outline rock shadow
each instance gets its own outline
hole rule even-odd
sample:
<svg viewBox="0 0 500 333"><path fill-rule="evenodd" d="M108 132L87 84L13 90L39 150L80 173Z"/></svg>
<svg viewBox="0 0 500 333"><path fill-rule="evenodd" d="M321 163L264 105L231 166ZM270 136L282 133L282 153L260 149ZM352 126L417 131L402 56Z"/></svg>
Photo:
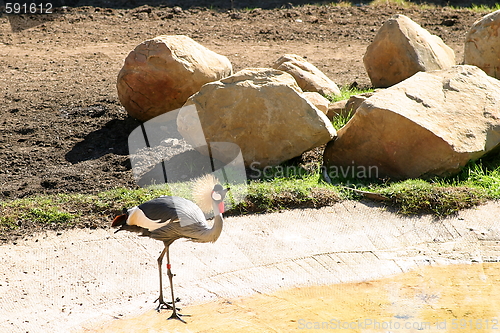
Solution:
<svg viewBox="0 0 500 333"><path fill-rule="evenodd" d="M128 142L128 136L136 127L140 125L140 122L130 116L122 120L118 119L110 120L101 128L86 135L83 141L79 142L65 155L65 159L70 163L75 164L84 161L97 159L105 155L110 153L118 155L129 155Z"/></svg>
<svg viewBox="0 0 500 333"><path fill-rule="evenodd" d="M145 187L150 185L170 183L189 181L209 173L213 172L211 164L206 162L208 157L193 149L176 155L167 160L165 160L154 165L150 170L139 176L135 179L139 187ZM214 171L224 166L224 163L216 159L212 159Z"/></svg>

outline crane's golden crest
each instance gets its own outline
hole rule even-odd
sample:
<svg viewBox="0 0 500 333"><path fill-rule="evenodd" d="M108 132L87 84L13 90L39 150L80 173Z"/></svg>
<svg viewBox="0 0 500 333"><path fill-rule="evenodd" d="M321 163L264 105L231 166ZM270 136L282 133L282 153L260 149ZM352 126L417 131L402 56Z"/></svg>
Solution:
<svg viewBox="0 0 500 333"><path fill-rule="evenodd" d="M219 184L219 181L212 174L208 174L195 180L192 193L193 200L200 208L204 213L208 213L212 211L212 192L216 184Z"/></svg>

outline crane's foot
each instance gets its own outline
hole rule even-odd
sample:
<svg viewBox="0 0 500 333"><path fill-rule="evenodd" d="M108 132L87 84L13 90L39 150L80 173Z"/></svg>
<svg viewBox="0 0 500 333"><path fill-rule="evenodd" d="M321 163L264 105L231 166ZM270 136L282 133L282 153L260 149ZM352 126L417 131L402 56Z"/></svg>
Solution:
<svg viewBox="0 0 500 333"><path fill-rule="evenodd" d="M161 296L160 298L156 299L155 302L158 301L159 303L159 304L156 309L156 311L160 312L162 310L173 310L172 302L165 302ZM176 298L176 302L180 302L180 298ZM178 308L176 309L180 311L180 309Z"/></svg>
<svg viewBox="0 0 500 333"><path fill-rule="evenodd" d="M155 310L159 312L162 310L173 310L173 308L170 304L164 303L160 303L156 308Z"/></svg>
<svg viewBox="0 0 500 333"><path fill-rule="evenodd" d="M186 320L185 322L181 317L181 316L185 316L186 317L191 316L189 315L181 314L176 312L175 310L170 317L169 316L168 320L175 319L176 319L186 324Z"/></svg>

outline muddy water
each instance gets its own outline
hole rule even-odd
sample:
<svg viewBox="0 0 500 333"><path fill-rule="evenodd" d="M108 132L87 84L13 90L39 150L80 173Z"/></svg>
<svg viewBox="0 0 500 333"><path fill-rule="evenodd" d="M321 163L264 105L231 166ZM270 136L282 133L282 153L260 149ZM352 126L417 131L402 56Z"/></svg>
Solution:
<svg viewBox="0 0 500 333"><path fill-rule="evenodd" d="M425 267L403 274L367 282L357 283L305 287L279 291L270 295L258 294L251 297L219 301L213 303L184 307L181 312L193 315L186 318L188 325L177 321L167 321L170 311L159 313L152 310L138 317L118 319L100 328L87 330L86 332L154 333L161 332L344 332L500 332L500 263L485 263L480 264Z"/></svg>

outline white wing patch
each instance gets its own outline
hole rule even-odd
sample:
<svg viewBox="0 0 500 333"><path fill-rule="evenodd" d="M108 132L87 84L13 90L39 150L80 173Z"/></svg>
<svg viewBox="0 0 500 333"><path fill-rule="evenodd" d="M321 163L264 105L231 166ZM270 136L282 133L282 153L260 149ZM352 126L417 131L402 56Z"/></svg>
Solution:
<svg viewBox="0 0 500 333"><path fill-rule="evenodd" d="M127 224L131 225L135 225L152 231L162 227L171 222L168 220L162 223L159 222L162 220L152 220L147 217L146 216L143 211L136 206L128 210L129 218L128 216Z"/></svg>

